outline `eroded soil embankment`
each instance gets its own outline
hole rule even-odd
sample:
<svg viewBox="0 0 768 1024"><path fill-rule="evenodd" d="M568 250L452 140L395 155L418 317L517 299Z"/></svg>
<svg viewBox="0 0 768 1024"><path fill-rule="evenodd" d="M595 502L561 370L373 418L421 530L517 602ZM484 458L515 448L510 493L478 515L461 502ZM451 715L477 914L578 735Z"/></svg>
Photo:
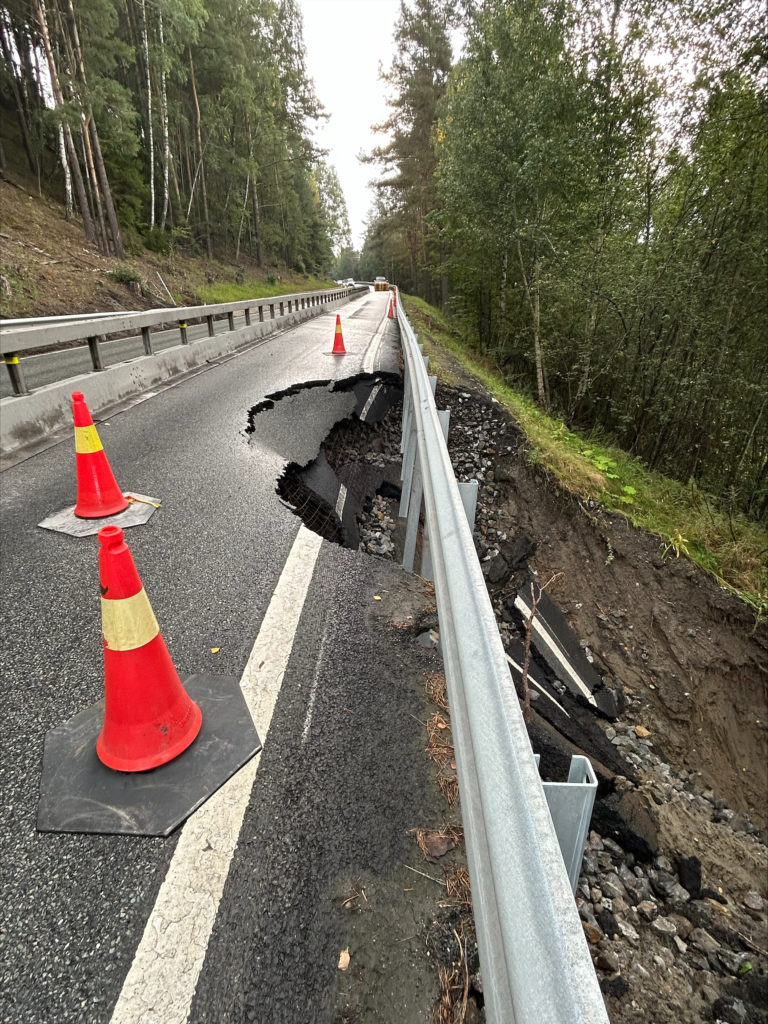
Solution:
<svg viewBox="0 0 768 1024"><path fill-rule="evenodd" d="M566 612L576 634L593 650L599 668L620 680L625 690L643 699L645 721L658 751L678 767L697 774L701 788L709 787L735 810L746 812L759 827L766 828L768 809L768 625L757 626L750 610L685 558L662 559L660 539L632 527L624 517L585 507L573 496L561 491L521 457L522 439L518 434L515 450L497 464L496 477L508 477L503 483L503 512L538 543L537 552L531 563L544 581L557 571L563 573L550 592Z"/></svg>

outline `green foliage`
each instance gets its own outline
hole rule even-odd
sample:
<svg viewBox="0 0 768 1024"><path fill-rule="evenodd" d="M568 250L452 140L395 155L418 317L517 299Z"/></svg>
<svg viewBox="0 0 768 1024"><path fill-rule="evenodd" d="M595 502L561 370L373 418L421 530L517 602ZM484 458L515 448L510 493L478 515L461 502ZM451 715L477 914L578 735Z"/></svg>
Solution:
<svg viewBox="0 0 768 1024"><path fill-rule="evenodd" d="M336 280L342 280L350 278L357 280L370 280L373 278L365 278L361 273L361 255L350 247L344 247L337 256L332 269L331 276Z"/></svg>
<svg viewBox="0 0 768 1024"><path fill-rule="evenodd" d="M104 163L120 225L134 246L140 236L153 250L167 254L176 249L231 252L259 263L283 263L310 273L329 273L335 251L349 242L347 209L335 171L320 159L310 139L312 121L321 114L305 65L301 15L296 0L98 0L73 0L85 75L76 64L68 0L51 0L46 6L48 26L65 102L50 112L26 41L39 38L31 6L14 2L8 5L2 31L10 33L10 48L26 58L13 66L24 102L16 113L36 129L36 155L56 169L50 154L58 154L58 126L65 121L71 128L76 154L85 154L82 126L91 109L102 145ZM96 189L86 160L79 162L91 214L97 218Z"/></svg>
<svg viewBox="0 0 768 1024"><path fill-rule="evenodd" d="M128 263L122 263L113 270L107 272L107 276L115 282L126 286L137 285L144 291L144 282L140 272L135 265Z"/></svg>
<svg viewBox="0 0 768 1024"><path fill-rule="evenodd" d="M376 221L376 259L367 264L368 252L363 252L365 268L378 261L375 275L388 273L393 276L397 265L397 281L433 302L439 297L442 254L440 234L430 219L437 206L435 171L437 164L437 109L447 84L452 57L449 31L455 20L455 4L449 0L402 0L394 34L395 52L391 67L380 77L393 94L389 103L392 113L379 130L389 135L389 141L369 155L366 160L381 167L382 176L376 182L379 203Z"/></svg>
<svg viewBox="0 0 768 1024"><path fill-rule="evenodd" d="M243 299L261 298L288 293L332 288L334 283L332 280L305 276L299 278L294 275L287 275L279 277L271 274L263 280L250 280L240 284L218 282L197 288L197 300L202 304L209 304L239 301Z"/></svg>
<svg viewBox="0 0 768 1024"><path fill-rule="evenodd" d="M706 7L697 0L681 0L670 8L635 0L515 0L491 0L467 5L466 47L445 84L434 22L445 6L415 2L403 4L398 31L404 49L387 78L395 93L388 141L374 155L389 173L379 184L379 201L361 253L361 273L384 273L427 298L436 284L419 276L420 267L441 268L441 300L466 345L489 361L515 390L535 395L540 408L642 459L645 464L724 501L732 511L768 519L768 246L768 136L768 87L758 6L748 0ZM633 510L638 504L612 455L585 456L619 504ZM419 88L418 72L432 66L432 90Z"/></svg>
<svg viewBox="0 0 768 1024"><path fill-rule="evenodd" d="M151 251L166 255L171 253L173 245L172 236L158 227L155 227L144 234L144 246Z"/></svg>
<svg viewBox="0 0 768 1024"><path fill-rule="evenodd" d="M443 377L446 352L474 374L510 412L529 439L528 458L558 479L567 489L580 496L585 503L593 501L618 514L623 514L635 525L660 535L664 557L689 557L717 579L718 583L739 596L759 615L768 614L768 566L764 557L768 546L768 529L745 516L736 514L692 483L683 484L650 469L640 460L592 435L588 438L568 427L564 422L543 412L532 399L509 387L490 360L471 353L463 337L445 316L419 299L405 295L405 308L436 371Z"/></svg>

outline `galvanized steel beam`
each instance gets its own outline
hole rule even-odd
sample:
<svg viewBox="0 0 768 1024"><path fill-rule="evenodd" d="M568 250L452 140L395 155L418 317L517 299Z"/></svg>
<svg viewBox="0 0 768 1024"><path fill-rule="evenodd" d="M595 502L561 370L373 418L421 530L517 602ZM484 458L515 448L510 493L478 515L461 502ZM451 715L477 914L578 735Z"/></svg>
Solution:
<svg viewBox="0 0 768 1024"><path fill-rule="evenodd" d="M405 436L404 464L418 461L410 445L418 446L419 484L423 494L437 601L441 643L449 696L487 1018L493 1024L608 1024L608 1019L519 705L468 523L468 516L454 476L423 359L412 330L398 302L397 315L407 370L409 424ZM402 492L404 496L411 490L412 478Z"/></svg>

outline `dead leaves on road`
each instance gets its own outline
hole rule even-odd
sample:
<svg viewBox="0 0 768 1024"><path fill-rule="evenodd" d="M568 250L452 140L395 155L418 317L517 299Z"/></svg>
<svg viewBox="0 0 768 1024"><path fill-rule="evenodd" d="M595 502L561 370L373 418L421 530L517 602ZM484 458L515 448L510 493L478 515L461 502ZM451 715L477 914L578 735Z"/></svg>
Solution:
<svg viewBox="0 0 768 1024"><path fill-rule="evenodd" d="M431 717L427 723L428 744L426 750L429 757L438 765L438 784L448 804L452 806L456 802L459 792L454 749L453 745L446 741L451 725L442 712L438 711Z"/></svg>
<svg viewBox="0 0 768 1024"><path fill-rule="evenodd" d="M426 860L434 862L455 847L463 838L463 827L445 824L441 829L423 829L417 828L409 831L415 835L416 841Z"/></svg>

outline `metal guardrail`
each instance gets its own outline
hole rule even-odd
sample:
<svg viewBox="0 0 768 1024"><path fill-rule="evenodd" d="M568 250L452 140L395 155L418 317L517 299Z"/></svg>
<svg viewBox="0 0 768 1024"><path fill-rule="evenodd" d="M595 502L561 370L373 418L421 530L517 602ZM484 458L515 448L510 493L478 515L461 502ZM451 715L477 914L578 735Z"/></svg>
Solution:
<svg viewBox="0 0 768 1024"><path fill-rule="evenodd" d="M118 310L98 313L63 314L39 317L29 317L14 319L8 319L4 318L0 320L0 331L21 327L37 327L56 323L60 324L103 317L108 318L136 314L142 311L136 310L132 311Z"/></svg>
<svg viewBox="0 0 768 1024"><path fill-rule="evenodd" d="M277 318L293 311L321 305L349 296L350 287L304 292L217 304L153 309L142 312L97 314L77 319L73 318L52 322L29 321L25 324L18 321L0 323L0 351L11 379L13 392L17 395L27 394L20 356L38 349L80 341L87 342L90 351L93 369L99 371L105 369L99 344L111 335L141 334L145 355L153 354L151 335L152 329L174 327L179 329L181 344L189 344L187 329L191 321L207 322L208 336L215 334L214 320L227 317L229 331L235 330L234 315L242 311L245 317L245 326L250 326L252 310L259 321Z"/></svg>
<svg viewBox="0 0 768 1024"><path fill-rule="evenodd" d="M403 495L400 516L407 514L406 559L412 562L422 498L438 611L441 644L447 682L487 1018L493 1024L608 1024L608 1019L515 690L446 445L447 413L437 413L433 396L436 378L430 378L415 335L398 301L397 312L406 370L403 422Z"/></svg>

